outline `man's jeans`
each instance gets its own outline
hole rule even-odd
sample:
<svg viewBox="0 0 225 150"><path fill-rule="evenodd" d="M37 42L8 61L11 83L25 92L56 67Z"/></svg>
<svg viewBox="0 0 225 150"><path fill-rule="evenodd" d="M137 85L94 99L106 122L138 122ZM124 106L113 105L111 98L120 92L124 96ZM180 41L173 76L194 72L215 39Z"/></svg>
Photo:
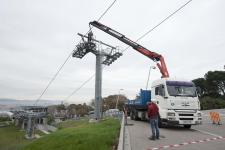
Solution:
<svg viewBox="0 0 225 150"><path fill-rule="evenodd" d="M150 119L150 123L152 131L152 138L157 138L158 140L159 136L159 132L158 123L158 119L157 118L155 119Z"/></svg>

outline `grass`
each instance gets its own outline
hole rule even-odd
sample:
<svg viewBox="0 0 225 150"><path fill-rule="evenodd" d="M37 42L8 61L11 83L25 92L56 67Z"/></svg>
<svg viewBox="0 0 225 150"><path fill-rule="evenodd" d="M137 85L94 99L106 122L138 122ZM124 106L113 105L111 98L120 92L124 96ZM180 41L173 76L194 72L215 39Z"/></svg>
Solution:
<svg viewBox="0 0 225 150"><path fill-rule="evenodd" d="M32 142L33 141L30 141L26 140L24 136L25 136L25 132L23 131L19 131L21 130L13 125L11 125L9 126L0 128L0 150L17 150L22 148L28 144Z"/></svg>
<svg viewBox="0 0 225 150"><path fill-rule="evenodd" d="M85 119L81 120L72 120L61 122L55 126L58 127L56 128L60 129L74 127L80 126L87 125L88 120L83 120Z"/></svg>
<svg viewBox="0 0 225 150"><path fill-rule="evenodd" d="M38 134L40 136L45 136L46 134L39 130L35 130L35 134Z"/></svg>
<svg viewBox="0 0 225 150"><path fill-rule="evenodd" d="M112 150L115 145L117 145L118 138L119 134L120 125L119 120L111 118L103 121L101 121L98 123L90 123L89 124L87 120L75 121L67 121L60 124L58 125L61 129L49 135L47 135L41 138L34 141L23 148L21 149L24 150L42 150L40 149L49 150L88 150L92 149L101 150Z"/></svg>

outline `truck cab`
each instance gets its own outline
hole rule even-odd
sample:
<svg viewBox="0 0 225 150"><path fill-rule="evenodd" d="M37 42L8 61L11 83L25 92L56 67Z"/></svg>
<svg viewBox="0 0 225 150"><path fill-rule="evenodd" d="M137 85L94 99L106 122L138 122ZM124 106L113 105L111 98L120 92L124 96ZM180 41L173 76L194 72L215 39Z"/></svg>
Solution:
<svg viewBox="0 0 225 150"><path fill-rule="evenodd" d="M159 126L160 126L164 124L175 125L184 125L185 128L190 128L192 124L193 125L200 124L202 123L202 119L200 109L200 102L197 95L196 88L193 82L183 80L179 80L170 78L162 78L158 80L157 80L152 83L151 92L151 101L155 102L158 105L159 109Z"/></svg>

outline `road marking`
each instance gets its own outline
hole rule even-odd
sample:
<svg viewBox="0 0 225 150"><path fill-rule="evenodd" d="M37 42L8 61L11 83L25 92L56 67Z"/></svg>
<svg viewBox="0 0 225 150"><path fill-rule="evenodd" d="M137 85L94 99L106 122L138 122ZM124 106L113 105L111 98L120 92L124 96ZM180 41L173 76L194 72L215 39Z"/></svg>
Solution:
<svg viewBox="0 0 225 150"><path fill-rule="evenodd" d="M225 139L225 135L224 137L207 138L207 139L193 141L181 143L180 144L168 145L157 147L146 149L149 150L153 150L166 149L174 147L179 147L191 144L194 144L206 142L217 140Z"/></svg>
<svg viewBox="0 0 225 150"><path fill-rule="evenodd" d="M211 135L217 137L222 137L222 136L212 133L205 131L197 129L193 129L195 130L205 134Z"/></svg>
<svg viewBox="0 0 225 150"><path fill-rule="evenodd" d="M184 145L190 144L186 142L182 143Z"/></svg>

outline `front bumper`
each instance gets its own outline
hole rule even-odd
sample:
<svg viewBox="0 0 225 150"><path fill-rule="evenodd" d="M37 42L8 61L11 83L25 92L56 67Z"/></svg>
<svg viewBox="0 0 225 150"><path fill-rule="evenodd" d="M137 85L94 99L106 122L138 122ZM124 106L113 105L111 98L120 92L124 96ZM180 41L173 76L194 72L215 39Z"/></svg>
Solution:
<svg viewBox="0 0 225 150"><path fill-rule="evenodd" d="M188 111L172 111L174 112L170 112L166 114L174 114L172 115L168 115L166 119L164 121L168 123L166 124L177 125L197 125L202 124L202 116L200 111L190 112L192 111L186 112Z"/></svg>
<svg viewBox="0 0 225 150"><path fill-rule="evenodd" d="M198 125L202 124L202 121L198 121L188 120L182 121L184 120L170 120L167 119L163 121L168 125Z"/></svg>

